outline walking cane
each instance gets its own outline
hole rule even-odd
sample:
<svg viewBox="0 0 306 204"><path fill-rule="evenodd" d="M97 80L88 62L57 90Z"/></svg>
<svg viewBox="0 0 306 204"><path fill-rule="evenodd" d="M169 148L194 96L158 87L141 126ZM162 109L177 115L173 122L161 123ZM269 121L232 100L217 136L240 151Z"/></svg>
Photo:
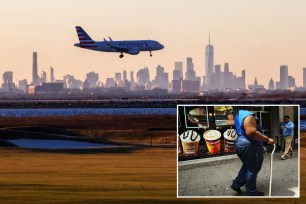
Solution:
<svg viewBox="0 0 306 204"><path fill-rule="evenodd" d="M276 144L274 142L274 147L272 152L271 155L271 159L270 174L270 178L269 193L269 197L271 197L272 183L272 174L273 170L272 172L273 168L273 158L274 152L276 148Z"/></svg>

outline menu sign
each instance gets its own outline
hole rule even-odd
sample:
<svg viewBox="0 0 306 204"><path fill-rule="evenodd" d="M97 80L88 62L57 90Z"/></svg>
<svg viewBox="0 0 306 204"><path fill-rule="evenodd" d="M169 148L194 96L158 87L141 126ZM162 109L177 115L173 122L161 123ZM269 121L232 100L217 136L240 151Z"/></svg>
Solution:
<svg viewBox="0 0 306 204"><path fill-rule="evenodd" d="M215 122L216 126L233 126L234 124L234 110L232 106L215 106L214 109Z"/></svg>
<svg viewBox="0 0 306 204"><path fill-rule="evenodd" d="M209 127L208 115L208 111L207 106L185 106L184 109L185 113L185 117L186 127L189 128L198 128L200 127L205 128Z"/></svg>

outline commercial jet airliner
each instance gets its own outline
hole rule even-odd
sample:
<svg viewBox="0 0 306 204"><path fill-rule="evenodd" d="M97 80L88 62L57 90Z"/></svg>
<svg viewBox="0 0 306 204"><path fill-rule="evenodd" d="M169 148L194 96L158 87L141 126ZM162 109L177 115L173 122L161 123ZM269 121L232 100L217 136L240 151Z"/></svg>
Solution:
<svg viewBox="0 0 306 204"><path fill-rule="evenodd" d="M118 56L122 58L124 57L123 53L127 53L131 55L136 55L140 53L138 52L144 51L148 51L150 52L150 56L152 57L152 53L151 52L156 50L160 50L164 48L164 46L158 42L153 40L140 40L118 41L113 41L109 36L109 41L107 41L104 37L104 41L96 41L92 40L90 36L79 26L76 26L76 29L80 43L77 43L73 45L77 47L93 50L95 51L110 52L118 52L122 53Z"/></svg>

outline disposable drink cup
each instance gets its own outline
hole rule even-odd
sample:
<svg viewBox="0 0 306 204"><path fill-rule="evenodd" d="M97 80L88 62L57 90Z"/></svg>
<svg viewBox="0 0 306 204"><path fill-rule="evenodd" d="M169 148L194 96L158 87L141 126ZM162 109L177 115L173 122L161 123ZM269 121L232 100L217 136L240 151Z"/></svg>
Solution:
<svg viewBox="0 0 306 204"><path fill-rule="evenodd" d="M182 141L184 142L182 142L183 146L182 144L183 148L183 151L185 155L197 155L199 144L199 142L194 142L194 143Z"/></svg>
<svg viewBox="0 0 306 204"><path fill-rule="evenodd" d="M224 138L224 142L225 152L235 152L235 143L237 138L237 134L235 129L227 129L223 134Z"/></svg>
<svg viewBox="0 0 306 204"><path fill-rule="evenodd" d="M197 155L199 146L200 139L200 135L198 135L198 133L192 130L188 130L181 134L180 137L182 145L184 155L188 156L191 155Z"/></svg>
<svg viewBox="0 0 306 204"><path fill-rule="evenodd" d="M214 154L220 153L221 145L220 139L221 137L221 133L219 131L215 130L207 130L203 135L204 138L209 152L209 154L213 155Z"/></svg>

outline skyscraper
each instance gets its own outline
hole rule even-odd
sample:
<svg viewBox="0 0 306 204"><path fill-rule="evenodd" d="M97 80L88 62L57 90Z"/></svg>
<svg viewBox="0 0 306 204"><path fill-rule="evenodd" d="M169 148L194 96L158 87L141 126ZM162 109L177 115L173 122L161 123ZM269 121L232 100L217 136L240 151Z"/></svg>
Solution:
<svg viewBox="0 0 306 204"><path fill-rule="evenodd" d="M39 85L39 79L38 72L37 57L37 52L33 52L33 58L32 73L32 82L34 86Z"/></svg>
<svg viewBox="0 0 306 204"><path fill-rule="evenodd" d="M168 89L168 85L169 81L168 77L168 73L165 73L164 71L164 67L163 67L160 65L159 64L156 68L156 69L155 86L160 88L163 89Z"/></svg>
<svg viewBox="0 0 306 204"><path fill-rule="evenodd" d="M115 73L115 78L114 79L118 87L125 87L125 82L126 81L122 80L122 75L119 71L118 73ZM124 72L123 73L124 75Z"/></svg>
<svg viewBox="0 0 306 204"><path fill-rule="evenodd" d="M288 88L293 88L293 90L296 86L295 82L295 78L289 75L288 78Z"/></svg>
<svg viewBox="0 0 306 204"><path fill-rule="evenodd" d="M3 78L3 82L1 86L1 88L2 88L9 92L14 92L16 87L15 88L15 84L13 82L13 72L11 71L8 71L4 72L4 73L2 77Z"/></svg>
<svg viewBox="0 0 306 204"><path fill-rule="evenodd" d="M188 57L186 61L187 67L187 69L185 75L186 80L190 80L193 81L195 80L195 76L194 65L192 61L192 58Z"/></svg>
<svg viewBox="0 0 306 204"><path fill-rule="evenodd" d="M144 68L139 70L136 75L137 77L137 84L140 86L146 86L144 85L150 81L150 78L149 71L148 67L144 67Z"/></svg>
<svg viewBox="0 0 306 204"><path fill-rule="evenodd" d="M281 65L280 68L280 89L284 90L288 89L288 66L286 65Z"/></svg>
<svg viewBox="0 0 306 204"><path fill-rule="evenodd" d="M67 75L63 76L63 78L64 88L71 89L81 89L82 85L82 82L79 80L75 79L75 77L71 75ZM88 83L87 79L86 82Z"/></svg>
<svg viewBox="0 0 306 204"><path fill-rule="evenodd" d="M47 75L45 71L42 71L40 79L41 79L40 82L42 83L46 83L47 81Z"/></svg>
<svg viewBox="0 0 306 204"><path fill-rule="evenodd" d="M180 77L183 78L183 62L175 62L175 66L174 70L177 71L179 71L180 73ZM177 73L179 72L175 72Z"/></svg>
<svg viewBox="0 0 306 204"><path fill-rule="evenodd" d="M2 77L3 79L3 83L8 84L9 83L13 83L13 72L11 71L8 71L4 72Z"/></svg>
<svg viewBox="0 0 306 204"><path fill-rule="evenodd" d="M131 71L130 74L130 80L131 82L135 82L134 77L134 71Z"/></svg>
<svg viewBox="0 0 306 204"><path fill-rule="evenodd" d="M55 80L54 75L54 69L51 65L50 67L50 82L53 83L54 83Z"/></svg>
<svg viewBox="0 0 306 204"><path fill-rule="evenodd" d="M106 80L105 87L108 88L115 87L117 85L114 79L115 78L106 78Z"/></svg>
<svg viewBox="0 0 306 204"><path fill-rule="evenodd" d="M120 81L122 80L121 73L120 72L116 73L115 74L115 79L116 83L122 82Z"/></svg>
<svg viewBox="0 0 306 204"><path fill-rule="evenodd" d="M26 79L22 79L24 80L20 80L19 79L18 84L19 89L23 90L25 93L27 90L28 83Z"/></svg>
<svg viewBox="0 0 306 204"><path fill-rule="evenodd" d="M230 64L226 63L224 65L224 87L227 88L229 87L230 78L231 78L229 71L229 65Z"/></svg>
<svg viewBox="0 0 306 204"><path fill-rule="evenodd" d="M209 91L211 84L211 75L213 74L214 64L214 48L210 43L210 33L209 36L209 44L206 46L205 51L205 73L206 89L208 89Z"/></svg>
<svg viewBox="0 0 306 204"><path fill-rule="evenodd" d="M90 72L86 74L86 80L88 81L90 88L94 88L96 87L99 80L99 74L94 72Z"/></svg>
<svg viewBox="0 0 306 204"><path fill-rule="evenodd" d="M181 72L178 70L173 70L173 80L180 80L181 76Z"/></svg>
<svg viewBox="0 0 306 204"><path fill-rule="evenodd" d="M124 82L127 81L127 71L125 69L123 72L123 80Z"/></svg>
<svg viewBox="0 0 306 204"><path fill-rule="evenodd" d="M215 73L214 75L215 81L213 81L212 80L211 85L213 85L212 89L216 89L219 90L223 89L221 87L221 83L223 80L221 78L221 65L215 65Z"/></svg>
<svg viewBox="0 0 306 204"><path fill-rule="evenodd" d="M130 90L133 91L135 90L136 84L135 80L134 79L134 71L131 71L130 74Z"/></svg>
<svg viewBox="0 0 306 204"><path fill-rule="evenodd" d="M246 87L245 78L246 80L246 70L242 70L241 75L241 87L239 88L242 88L244 90Z"/></svg>

